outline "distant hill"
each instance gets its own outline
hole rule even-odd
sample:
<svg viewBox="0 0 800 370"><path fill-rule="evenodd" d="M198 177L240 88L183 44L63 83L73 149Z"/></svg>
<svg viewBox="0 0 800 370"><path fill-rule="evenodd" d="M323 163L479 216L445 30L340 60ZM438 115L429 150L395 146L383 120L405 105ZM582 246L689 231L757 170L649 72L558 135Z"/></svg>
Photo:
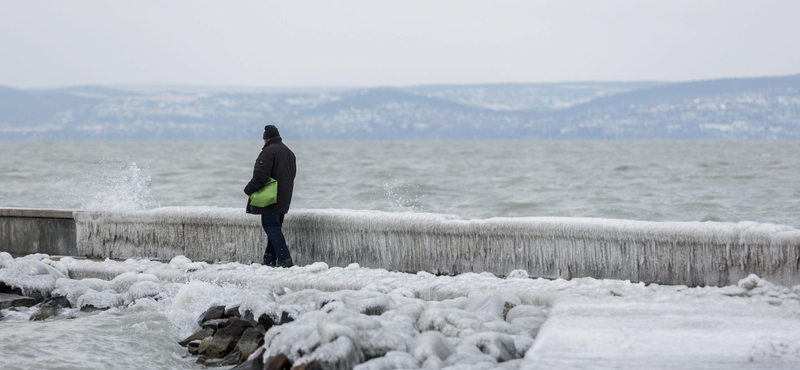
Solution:
<svg viewBox="0 0 800 370"><path fill-rule="evenodd" d="M223 88L217 89L197 87L178 89L80 86L49 90L22 90L0 86L0 140L89 140L130 139L189 140L247 139L258 137L265 123L276 123L287 138L312 140L322 139L647 139L800 139L800 75L778 77L726 79L677 83L641 82L603 82L524 84L432 85L395 88L343 89L304 88L292 89Z"/></svg>

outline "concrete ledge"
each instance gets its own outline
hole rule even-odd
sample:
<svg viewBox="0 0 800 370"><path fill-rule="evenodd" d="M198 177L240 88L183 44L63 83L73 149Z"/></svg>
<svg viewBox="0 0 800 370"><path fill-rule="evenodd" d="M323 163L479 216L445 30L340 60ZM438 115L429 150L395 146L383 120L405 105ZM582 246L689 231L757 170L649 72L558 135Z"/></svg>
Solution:
<svg viewBox="0 0 800 370"><path fill-rule="evenodd" d="M484 220L464 220L444 215L342 210L296 210L286 216L284 232L295 262L303 266L321 260L332 266L345 266L354 262L366 267L408 272L426 271L447 274L487 271L502 277L519 268L536 277L573 279L579 277L605 278L687 286L729 285L753 273L775 283L787 286L800 284L800 231L788 226L750 222L730 223L708 222L657 222L580 218L500 218ZM260 262L267 242L258 216L248 215L241 208L189 207L166 207L147 211L84 211L21 209L0 209L0 250L18 254L42 253L85 257L122 259L138 257L165 261L183 254L193 260L215 261Z"/></svg>
<svg viewBox="0 0 800 370"><path fill-rule="evenodd" d="M690 286L729 285L753 273L775 283L790 286L800 283L800 231L787 226L749 222L736 223L698 222L662 222L577 218L500 218L484 220L465 220L438 214L403 213L343 210L298 210L288 213L283 230L295 262L303 266L321 260L329 265L344 267L353 262L365 267L407 272L425 271L446 274L487 271L502 277L519 268L536 277L559 278L593 277ZM267 242L258 216L245 214L243 209L202 207L167 207L146 211L127 212L111 211L75 211L79 255L123 259L136 256L167 261L178 254L194 260L215 261L260 262Z"/></svg>
<svg viewBox="0 0 800 370"><path fill-rule="evenodd" d="M67 210L34 209L20 208L0 208L0 251L5 251L14 254L44 253L52 255L77 255L76 231L73 216L73 211Z"/></svg>
<svg viewBox="0 0 800 370"><path fill-rule="evenodd" d="M0 217L34 218L66 219L73 219L73 210L44 209L28 208L0 208Z"/></svg>

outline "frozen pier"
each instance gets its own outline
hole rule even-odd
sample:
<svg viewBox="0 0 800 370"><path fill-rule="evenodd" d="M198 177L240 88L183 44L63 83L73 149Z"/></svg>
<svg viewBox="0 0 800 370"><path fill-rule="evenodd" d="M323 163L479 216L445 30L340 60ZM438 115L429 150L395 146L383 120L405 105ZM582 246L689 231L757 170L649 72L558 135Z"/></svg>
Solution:
<svg viewBox="0 0 800 370"><path fill-rule="evenodd" d="M580 218L498 218L483 220L464 220L447 215L343 210L298 210L286 215L285 233L296 263L303 265L323 260L332 266L345 266L354 262L366 267L408 272L425 271L444 274L487 271L502 277L518 269L527 271L531 276L558 278L594 277L695 286L732 284L752 273L782 285L800 284L800 231L788 226L747 222L736 223L698 222L651 222ZM193 260L248 262L260 261L266 241L258 217L246 214L240 209L200 207L169 207L145 211L73 211L74 230L64 225L65 212L58 212L58 240L43 236L41 231L34 232L36 222L53 222L43 210L0 210L1 249L19 254L41 252L57 254L63 249L79 256L123 259L138 256L165 261L182 254ZM21 232L19 219L25 219L26 232ZM58 249L50 249L48 242L58 244ZM32 245L30 236L40 240Z"/></svg>

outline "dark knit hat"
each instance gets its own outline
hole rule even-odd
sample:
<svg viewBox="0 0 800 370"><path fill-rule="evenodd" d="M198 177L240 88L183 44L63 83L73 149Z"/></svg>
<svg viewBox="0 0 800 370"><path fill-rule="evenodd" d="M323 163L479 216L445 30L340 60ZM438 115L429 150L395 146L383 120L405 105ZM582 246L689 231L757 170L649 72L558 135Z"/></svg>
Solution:
<svg viewBox="0 0 800 370"><path fill-rule="evenodd" d="M266 140L281 136L280 135L279 132L276 126L272 125L266 125L264 129L263 140Z"/></svg>

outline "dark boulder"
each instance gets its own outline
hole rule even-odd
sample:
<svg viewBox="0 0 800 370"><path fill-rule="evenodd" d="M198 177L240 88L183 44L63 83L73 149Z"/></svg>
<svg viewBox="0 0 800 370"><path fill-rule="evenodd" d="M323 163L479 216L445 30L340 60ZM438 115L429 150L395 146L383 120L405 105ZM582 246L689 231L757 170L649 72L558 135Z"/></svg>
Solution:
<svg viewBox="0 0 800 370"><path fill-rule="evenodd" d="M201 340L205 338L213 335L216 329L208 328L202 328L197 331L179 343L180 345L185 347L191 342L197 340Z"/></svg>
<svg viewBox="0 0 800 370"><path fill-rule="evenodd" d="M241 318L241 319L249 322L254 326L258 325L257 319L256 321L253 314L251 311L245 311Z"/></svg>
<svg viewBox="0 0 800 370"><path fill-rule="evenodd" d="M198 354L204 354L210 345L214 337L210 336L205 338L204 338L198 345L195 355Z"/></svg>
<svg viewBox="0 0 800 370"><path fill-rule="evenodd" d="M279 323L279 325L283 325L290 322L293 322L294 320L286 311L282 312L281 317Z"/></svg>
<svg viewBox="0 0 800 370"><path fill-rule="evenodd" d="M80 308L80 311L87 312L104 311L109 309L111 307L98 307L91 305L85 305Z"/></svg>
<svg viewBox="0 0 800 370"><path fill-rule="evenodd" d="M235 350L223 358L219 359L208 359L204 362L206 366L225 366L236 365L239 363L240 353Z"/></svg>
<svg viewBox="0 0 800 370"><path fill-rule="evenodd" d="M14 307L31 307L37 304L38 302L35 298L28 297L15 294L8 294L0 293L0 309L6 309Z"/></svg>
<svg viewBox="0 0 800 370"><path fill-rule="evenodd" d="M21 289L17 287L6 285L4 282L0 281L0 293L9 294L19 295L23 295Z"/></svg>
<svg viewBox="0 0 800 370"><path fill-rule="evenodd" d="M202 341L202 340L197 339L199 340L195 340L188 342L186 346L189 353L193 355L197 355L199 352L199 347Z"/></svg>
<svg viewBox="0 0 800 370"><path fill-rule="evenodd" d="M264 365L264 370L291 370L292 364L286 356L282 354L277 355L267 359Z"/></svg>
<svg viewBox="0 0 800 370"><path fill-rule="evenodd" d="M214 330L218 330L226 326L230 323L230 319L213 319L203 322L201 325L202 328L210 328Z"/></svg>
<svg viewBox="0 0 800 370"><path fill-rule="evenodd" d="M56 297L51 297L44 300L38 309L35 313L31 315L30 320L33 321L42 321L46 319L57 315L60 308L71 308L71 304L67 298L62 296L58 296Z"/></svg>
<svg viewBox="0 0 800 370"><path fill-rule="evenodd" d="M240 356L237 363L242 363L254 352L264 344L264 333L255 328L248 328L242 335L237 344L235 350L239 352Z"/></svg>
<svg viewBox="0 0 800 370"><path fill-rule="evenodd" d="M237 306L226 309L224 313L224 318L240 318L241 314L239 310L239 306Z"/></svg>
<svg viewBox="0 0 800 370"><path fill-rule="evenodd" d="M72 307L67 297L61 296L54 296L48 298L43 301L43 305L49 305L60 308L70 308Z"/></svg>
<svg viewBox="0 0 800 370"><path fill-rule="evenodd" d="M52 306L42 305L37 311L30 316L29 321L42 321L54 316L58 315L58 308Z"/></svg>
<svg viewBox="0 0 800 370"><path fill-rule="evenodd" d="M249 358L249 359L233 369L234 370L264 370L264 361L263 357L265 349L261 348Z"/></svg>
<svg viewBox="0 0 800 370"><path fill-rule="evenodd" d="M233 350L245 331L253 326L250 322L240 319L233 318L228 325L216 331L208 347L204 353L207 358L220 358L225 356Z"/></svg>
<svg viewBox="0 0 800 370"><path fill-rule="evenodd" d="M225 306L213 306L206 311L200 315L198 323L201 324L209 320L218 319L223 318L225 311Z"/></svg>
<svg viewBox="0 0 800 370"><path fill-rule="evenodd" d="M257 322L259 326L260 325L264 327L264 332L268 331L271 327L275 325L275 322L270 315L264 314L263 314L258 318Z"/></svg>
<svg viewBox="0 0 800 370"><path fill-rule="evenodd" d="M36 291L30 292L30 294L26 295L34 299L38 302L43 302L45 299L44 295L41 292Z"/></svg>

